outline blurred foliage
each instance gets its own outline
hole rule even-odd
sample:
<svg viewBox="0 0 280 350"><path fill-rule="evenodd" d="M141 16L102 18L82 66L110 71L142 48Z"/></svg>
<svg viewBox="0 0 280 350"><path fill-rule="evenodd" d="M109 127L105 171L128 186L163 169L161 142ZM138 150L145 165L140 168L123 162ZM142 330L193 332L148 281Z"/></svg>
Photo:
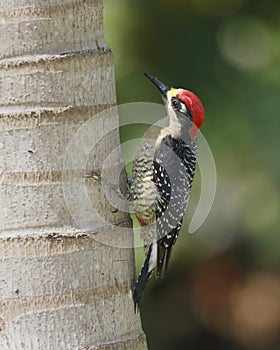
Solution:
<svg viewBox="0 0 280 350"><path fill-rule="evenodd" d="M105 34L114 56L119 104L140 101L161 103L159 94L143 76L145 71L157 76L166 84L190 89L197 93L204 103L206 114L203 132L214 154L218 175L218 186L214 205L207 220L195 235L185 234L199 194L199 176L196 178L189 210L165 280L151 282L142 300L143 327L146 331L151 350L188 349L228 349L233 350L252 349L275 350L280 348L280 192L280 158L278 154L280 129L279 113L280 101L280 2L272 0L263 1L243 0L133 0L104 0L105 10ZM122 140L139 137L139 130L122 129Z"/></svg>

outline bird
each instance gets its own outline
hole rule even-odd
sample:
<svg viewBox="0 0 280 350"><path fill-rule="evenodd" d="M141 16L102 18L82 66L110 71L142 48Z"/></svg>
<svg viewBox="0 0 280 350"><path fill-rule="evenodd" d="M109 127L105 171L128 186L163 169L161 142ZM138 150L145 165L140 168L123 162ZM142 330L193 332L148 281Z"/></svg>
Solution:
<svg viewBox="0 0 280 350"><path fill-rule="evenodd" d="M143 136L143 140L133 162L132 175L128 182L128 191L135 215L141 228L141 236L144 242L145 258L143 266L133 289L133 295L135 310L139 308L140 299L150 277L155 269L157 277L163 277L168 267L173 247L177 240L182 224L187 205L196 167L197 147L197 135L202 126L205 114L203 105L199 98L191 91L180 88L170 88L155 77L147 73L143 73L152 82L159 91L163 99L167 114L167 124L163 127L154 124Z"/></svg>

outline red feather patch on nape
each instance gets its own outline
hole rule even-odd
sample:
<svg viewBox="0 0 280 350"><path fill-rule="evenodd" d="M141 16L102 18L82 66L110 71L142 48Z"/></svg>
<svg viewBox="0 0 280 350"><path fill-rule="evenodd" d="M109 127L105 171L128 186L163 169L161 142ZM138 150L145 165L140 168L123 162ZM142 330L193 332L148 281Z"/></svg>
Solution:
<svg viewBox="0 0 280 350"><path fill-rule="evenodd" d="M191 137L194 138L202 126L204 119L204 108L202 103L198 97L192 92L187 90L182 90L175 96L178 98L182 100L190 110L192 115L192 121L194 125L193 126L191 132Z"/></svg>

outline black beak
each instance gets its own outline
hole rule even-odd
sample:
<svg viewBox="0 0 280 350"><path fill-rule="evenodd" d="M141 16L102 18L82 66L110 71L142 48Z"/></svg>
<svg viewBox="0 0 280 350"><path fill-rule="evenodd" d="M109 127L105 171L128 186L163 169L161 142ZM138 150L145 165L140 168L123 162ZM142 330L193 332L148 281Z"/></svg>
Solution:
<svg viewBox="0 0 280 350"><path fill-rule="evenodd" d="M167 98L167 93L170 89L169 87L164 84L159 80L151 75L147 73L144 73L144 74L158 89L164 98Z"/></svg>

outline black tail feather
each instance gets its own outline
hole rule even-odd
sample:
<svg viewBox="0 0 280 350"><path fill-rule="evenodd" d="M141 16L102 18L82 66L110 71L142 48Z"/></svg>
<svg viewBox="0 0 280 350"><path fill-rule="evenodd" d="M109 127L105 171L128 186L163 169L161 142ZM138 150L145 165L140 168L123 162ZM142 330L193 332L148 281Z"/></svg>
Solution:
<svg viewBox="0 0 280 350"><path fill-rule="evenodd" d="M165 274L168 268L171 255L173 247L173 243L167 250L166 252L165 265L164 272Z"/></svg>
<svg viewBox="0 0 280 350"><path fill-rule="evenodd" d="M163 278L168 268L171 255L173 247L178 237L178 234L180 230L182 222L182 220L181 220L178 226L177 226L167 235L163 237L158 241L157 246L157 277L159 277Z"/></svg>
<svg viewBox="0 0 280 350"><path fill-rule="evenodd" d="M174 245L171 245L167 248L163 247L162 244L158 243L158 250L157 269L157 277L159 277L163 278L168 268L169 263L173 246Z"/></svg>
<svg viewBox="0 0 280 350"><path fill-rule="evenodd" d="M149 271L149 263L151 255L152 249L152 244L149 248L148 253L143 266L140 273L133 290L133 295L135 312L138 310L141 297L142 293L146 286L148 281L152 274L153 270Z"/></svg>
<svg viewBox="0 0 280 350"><path fill-rule="evenodd" d="M163 272L162 272L164 265L165 261L166 249L160 244L158 244L157 257L157 277L163 277Z"/></svg>

